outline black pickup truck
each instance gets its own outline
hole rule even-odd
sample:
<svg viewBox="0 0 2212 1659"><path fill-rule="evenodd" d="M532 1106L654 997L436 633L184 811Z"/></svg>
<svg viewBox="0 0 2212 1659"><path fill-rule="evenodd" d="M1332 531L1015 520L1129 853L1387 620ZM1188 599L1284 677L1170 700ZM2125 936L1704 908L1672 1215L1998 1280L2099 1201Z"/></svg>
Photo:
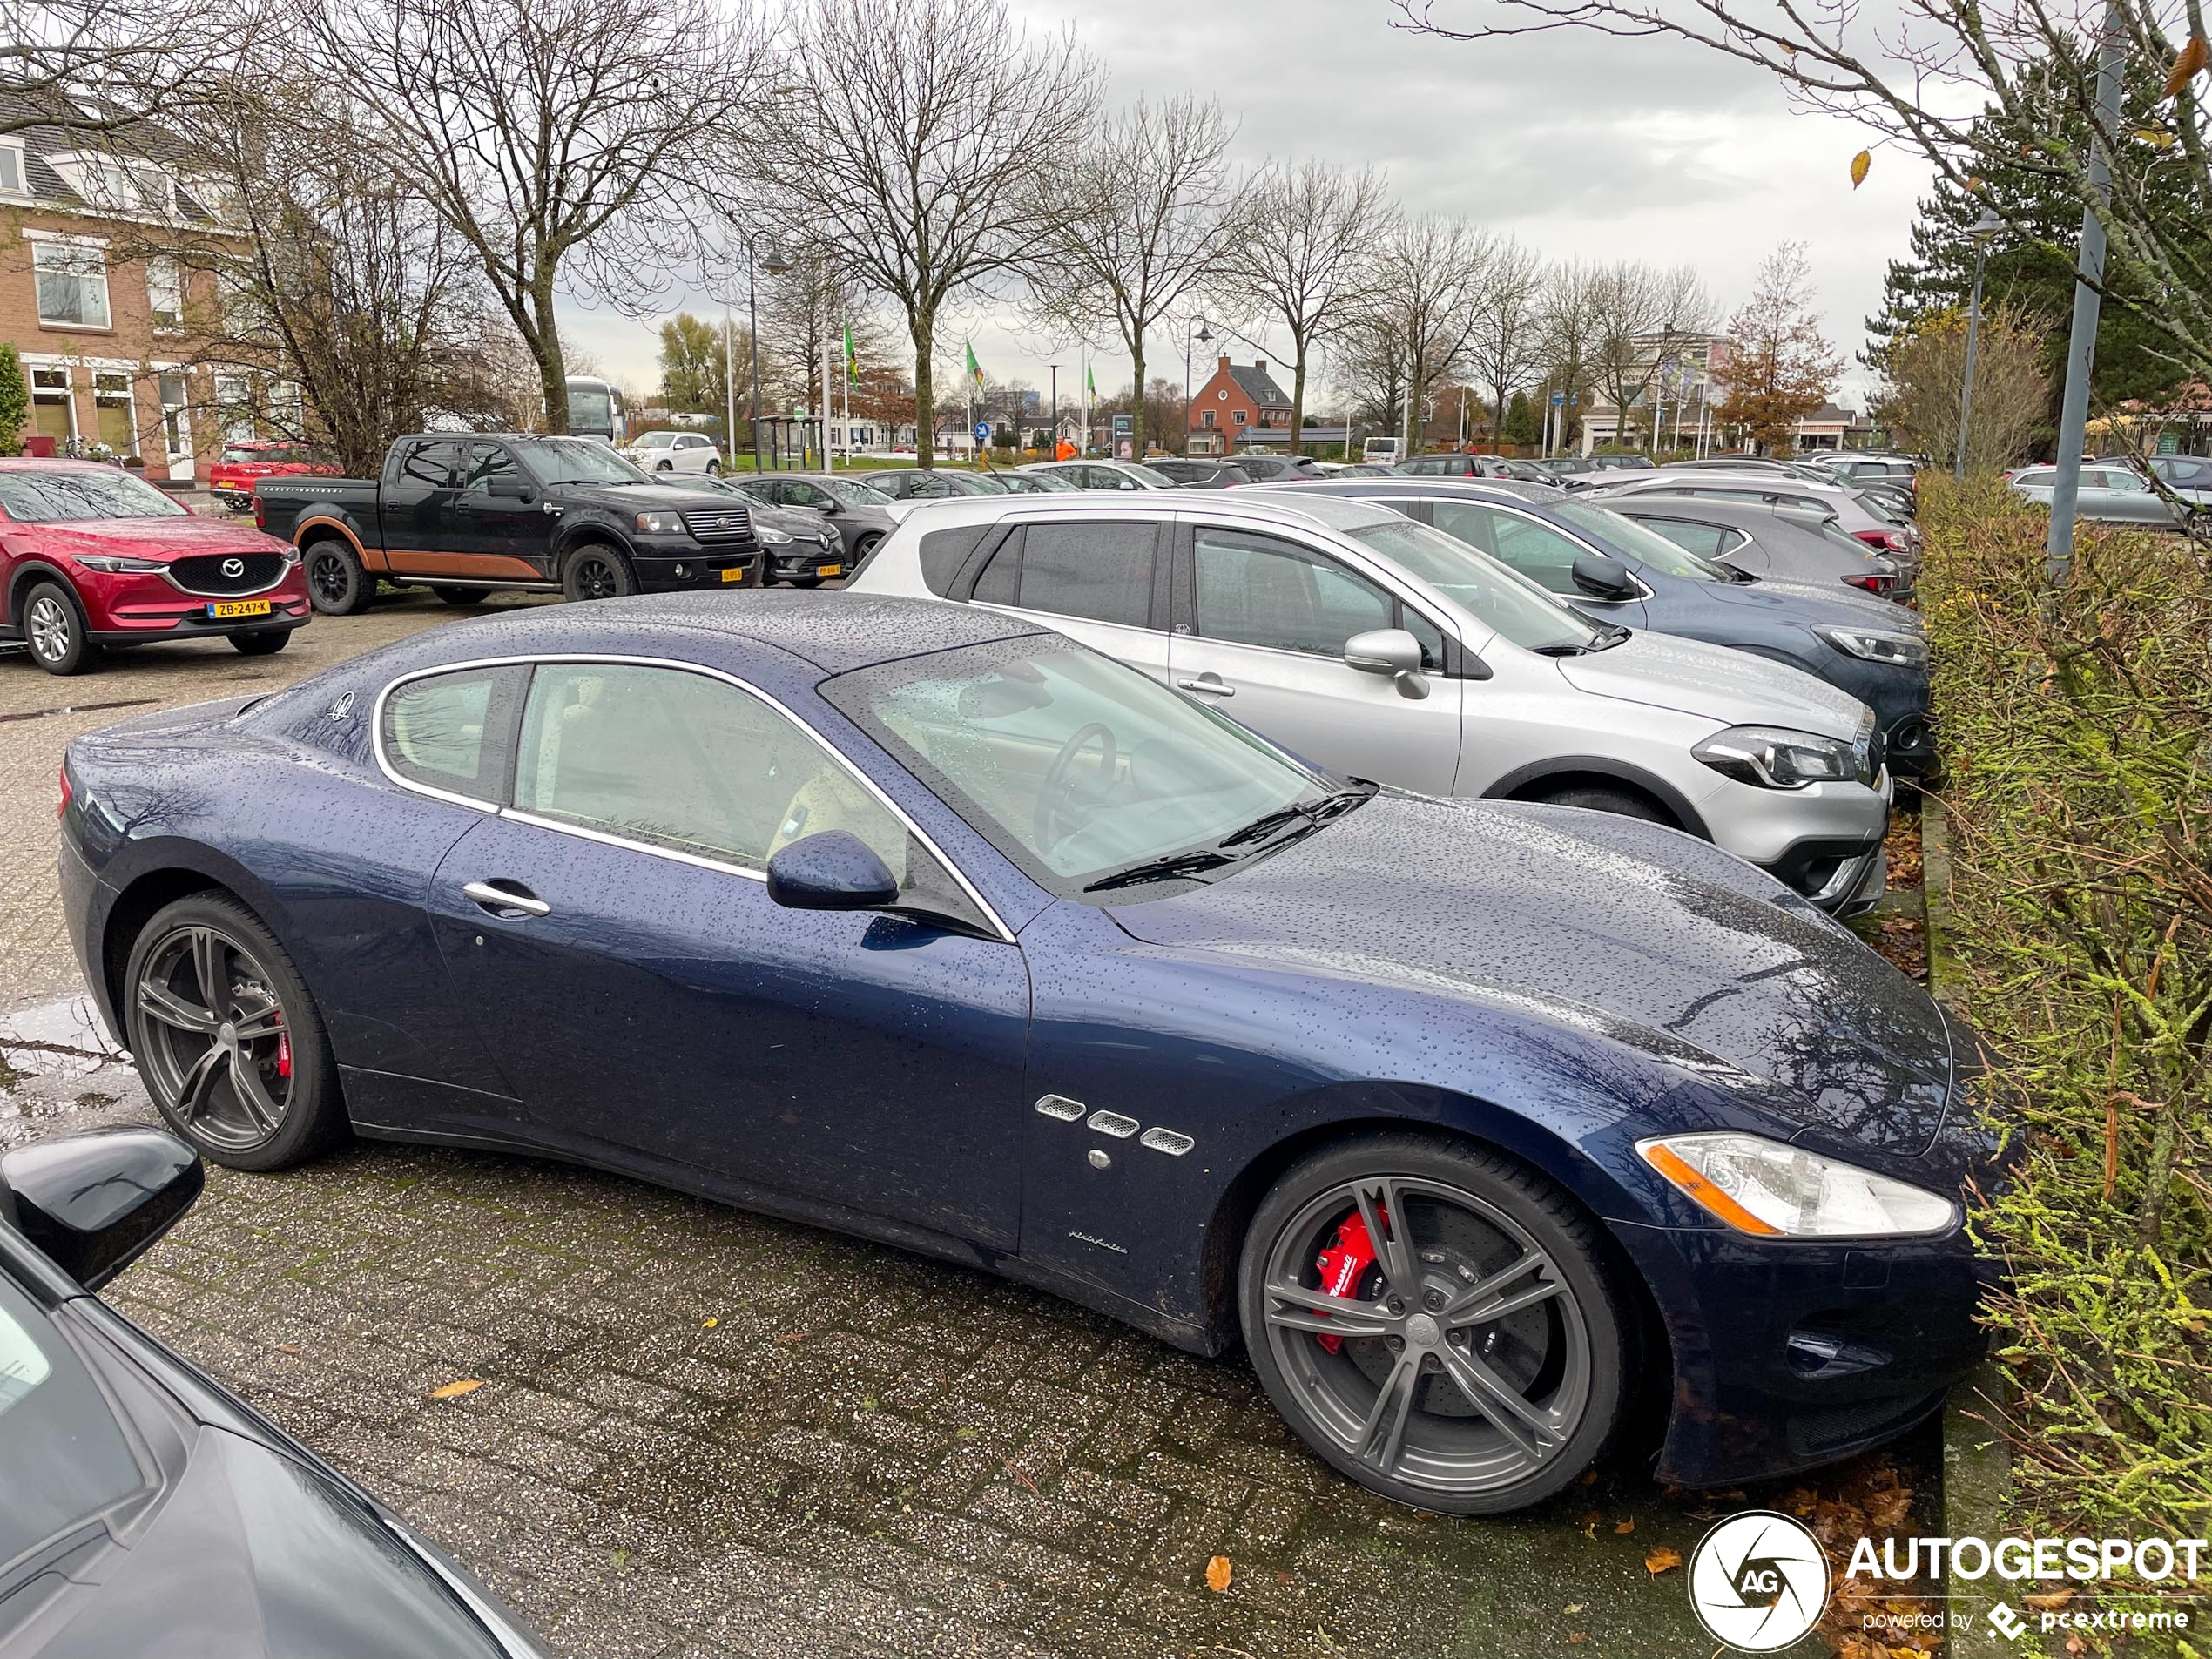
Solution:
<svg viewBox="0 0 2212 1659"><path fill-rule="evenodd" d="M256 523L300 547L314 606L327 614L355 614L373 603L379 583L427 585L449 604L471 604L493 589L560 591L571 600L712 587L764 585L765 564L752 513L741 496L656 481L597 440L575 437L426 434L395 439L378 479L310 476L265 478L255 482Z"/></svg>

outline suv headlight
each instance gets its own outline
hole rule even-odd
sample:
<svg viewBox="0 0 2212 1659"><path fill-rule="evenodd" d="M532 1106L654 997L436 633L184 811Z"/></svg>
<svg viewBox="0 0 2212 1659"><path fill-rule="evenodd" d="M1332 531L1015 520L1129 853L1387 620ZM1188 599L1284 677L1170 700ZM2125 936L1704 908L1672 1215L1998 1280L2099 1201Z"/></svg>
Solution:
<svg viewBox="0 0 2212 1659"><path fill-rule="evenodd" d="M1959 1205L1946 1197L1838 1160L1748 1133L1723 1131L1668 1136L1639 1142L1636 1149L1652 1168L1704 1211L1739 1232L1770 1238L1853 1238L1927 1235L1948 1231L1963 1218Z"/></svg>
<svg viewBox="0 0 2212 1659"><path fill-rule="evenodd" d="M1815 631L1831 645L1858 659L1922 670L1930 664L1929 649L1925 640L1912 636L1873 630L1841 627L1818 627Z"/></svg>
<svg viewBox="0 0 2212 1659"><path fill-rule="evenodd" d="M76 556L76 562L87 569L105 573L160 573L168 568L164 561L97 554L81 554Z"/></svg>
<svg viewBox="0 0 2212 1659"><path fill-rule="evenodd" d="M672 511L653 511L637 514L634 523L639 531L664 534L687 534L687 528L680 513Z"/></svg>
<svg viewBox="0 0 2212 1659"><path fill-rule="evenodd" d="M1853 745L1848 742L1803 732L1764 726L1740 726L1718 732L1695 745L1692 754L1703 764L1737 780L1758 786L1792 789L1822 782L1850 782L1858 779L1860 768Z"/></svg>

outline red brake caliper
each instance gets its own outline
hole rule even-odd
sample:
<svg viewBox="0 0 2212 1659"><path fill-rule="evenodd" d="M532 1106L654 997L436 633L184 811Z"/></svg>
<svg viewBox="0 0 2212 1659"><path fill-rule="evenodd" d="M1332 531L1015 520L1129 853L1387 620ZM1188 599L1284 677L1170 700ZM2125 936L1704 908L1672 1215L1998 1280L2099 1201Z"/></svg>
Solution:
<svg viewBox="0 0 2212 1659"><path fill-rule="evenodd" d="M292 1051L287 1030L280 1026L278 1033L280 1044L277 1059L278 1075L283 1078L290 1078L293 1074ZM281 1019L280 1012L277 1017Z"/></svg>
<svg viewBox="0 0 2212 1659"><path fill-rule="evenodd" d="M1322 1251L1316 1260L1323 1291L1339 1297L1352 1296L1377 1259L1377 1250L1361 1214L1356 1211L1341 1224L1332 1244ZM1332 1354L1340 1352L1343 1338L1332 1335L1318 1334L1315 1340ZM1378 1211L1386 1227L1390 1224L1386 1210Z"/></svg>

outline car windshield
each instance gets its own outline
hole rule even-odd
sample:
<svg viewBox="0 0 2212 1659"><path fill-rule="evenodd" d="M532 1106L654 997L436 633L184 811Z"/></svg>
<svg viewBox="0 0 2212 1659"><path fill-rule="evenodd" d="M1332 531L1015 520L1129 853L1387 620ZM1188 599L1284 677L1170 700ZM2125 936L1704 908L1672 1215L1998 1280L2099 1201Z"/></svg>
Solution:
<svg viewBox="0 0 2212 1659"><path fill-rule="evenodd" d="M47 1317L5 1275L0 1275L0 1469L5 1469L7 1501L0 1504L0 1563L4 1563L139 1491L146 1483L100 1391L73 1350L54 1330Z"/></svg>
<svg viewBox="0 0 2212 1659"><path fill-rule="evenodd" d="M1175 486L1176 481L1151 467L1134 462L1121 462L1117 469L1133 475L1154 487L1171 488Z"/></svg>
<svg viewBox="0 0 2212 1659"><path fill-rule="evenodd" d="M1587 502L1569 501L1547 502L1546 505L1559 519L1604 539L1631 557L1664 575L1700 582L1728 582L1729 576L1711 563L1689 553L1663 536L1615 510Z"/></svg>
<svg viewBox="0 0 2212 1659"><path fill-rule="evenodd" d="M1501 563L1438 529L1395 516L1348 529L1347 534L1447 597L1512 643L1531 651L1582 650L1595 644L1600 633L1545 590Z"/></svg>
<svg viewBox="0 0 2212 1659"><path fill-rule="evenodd" d="M892 498L864 484L841 478L824 477L813 481L820 488L843 503L852 506L879 506L889 504Z"/></svg>
<svg viewBox="0 0 2212 1659"><path fill-rule="evenodd" d="M1045 493L1077 492L1079 487L1058 475L1048 472L1023 472L999 475L1008 488L1016 493Z"/></svg>
<svg viewBox="0 0 2212 1659"><path fill-rule="evenodd" d="M11 520L24 523L186 516L186 509L172 498L120 469L85 466L48 469L0 469L0 506Z"/></svg>
<svg viewBox="0 0 2212 1659"><path fill-rule="evenodd" d="M635 447L641 448L656 448L673 446L676 434L664 430L657 430L643 434L635 440Z"/></svg>
<svg viewBox="0 0 2212 1659"><path fill-rule="evenodd" d="M516 442L514 448L522 455L529 470L544 485L652 483L656 481L602 442L590 438L549 437Z"/></svg>
<svg viewBox="0 0 2212 1659"><path fill-rule="evenodd" d="M1299 804L1318 805L1343 794L1339 780L1304 765L1253 733L1140 672L1052 634L1028 635L883 664L828 680L821 691L1035 881L1063 897L1080 897L1103 880L1116 893L1125 873L1187 853L1192 865L1219 868L1266 844L1264 836L1222 847L1223 840Z"/></svg>

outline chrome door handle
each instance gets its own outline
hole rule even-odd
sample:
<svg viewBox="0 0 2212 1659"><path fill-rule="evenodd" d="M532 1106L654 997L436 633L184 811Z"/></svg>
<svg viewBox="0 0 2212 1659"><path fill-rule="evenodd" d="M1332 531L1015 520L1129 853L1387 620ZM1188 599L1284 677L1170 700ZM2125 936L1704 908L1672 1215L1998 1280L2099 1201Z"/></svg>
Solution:
<svg viewBox="0 0 2212 1659"><path fill-rule="evenodd" d="M1186 691L1224 698L1235 695L1234 688L1224 684L1217 677L1209 675L1199 678L1181 679L1177 682L1178 687Z"/></svg>
<svg viewBox="0 0 2212 1659"><path fill-rule="evenodd" d="M462 895L495 914L519 913L523 916L543 917L550 914L550 906L544 901L482 881L471 881L462 887Z"/></svg>

